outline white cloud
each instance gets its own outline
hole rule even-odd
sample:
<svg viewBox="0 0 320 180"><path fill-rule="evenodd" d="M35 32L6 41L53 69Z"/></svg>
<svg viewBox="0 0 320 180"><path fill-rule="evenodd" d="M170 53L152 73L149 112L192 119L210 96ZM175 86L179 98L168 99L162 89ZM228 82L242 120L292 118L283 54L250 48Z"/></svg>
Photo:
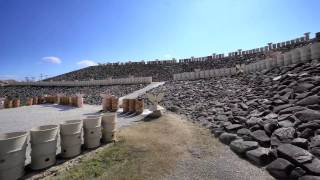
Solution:
<svg viewBox="0 0 320 180"><path fill-rule="evenodd" d="M51 56L47 56L49 57L44 57L42 58L43 62L54 64L61 64L62 61L61 60L59 57Z"/></svg>
<svg viewBox="0 0 320 180"><path fill-rule="evenodd" d="M164 57L166 59L172 59L172 55L170 54L165 54Z"/></svg>
<svg viewBox="0 0 320 180"><path fill-rule="evenodd" d="M84 60L77 62L77 65L82 66L94 66L99 65L95 62L90 60Z"/></svg>

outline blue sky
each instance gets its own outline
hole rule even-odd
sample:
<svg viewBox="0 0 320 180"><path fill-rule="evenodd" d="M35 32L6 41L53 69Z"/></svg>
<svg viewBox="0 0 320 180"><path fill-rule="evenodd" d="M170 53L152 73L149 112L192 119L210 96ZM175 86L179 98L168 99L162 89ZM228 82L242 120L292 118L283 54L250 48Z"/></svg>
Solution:
<svg viewBox="0 0 320 180"><path fill-rule="evenodd" d="M250 49L263 46L270 42L279 42L302 36L305 31L314 33L320 31L320 12L320 1L316 0L184 0L35 0L0 0L0 79L9 78L24 79L25 75L38 77L41 73L51 76L56 75L80 68L91 63L103 62L132 61L177 58L184 58L192 56L205 56L214 53L226 53L240 48L245 49Z"/></svg>

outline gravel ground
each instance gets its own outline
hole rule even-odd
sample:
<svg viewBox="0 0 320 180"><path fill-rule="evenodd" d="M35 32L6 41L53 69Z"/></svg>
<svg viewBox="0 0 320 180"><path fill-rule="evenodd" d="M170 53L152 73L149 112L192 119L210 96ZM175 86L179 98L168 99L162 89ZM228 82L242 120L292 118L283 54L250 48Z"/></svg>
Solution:
<svg viewBox="0 0 320 180"><path fill-rule="evenodd" d="M199 126L196 134L192 135L199 139L199 140L193 143L188 149L188 153L177 163L176 167L172 169L171 173L164 177L164 179L169 180L238 180L275 180L264 168L260 168L252 164L246 160L241 158L233 152L231 151L229 147L223 144L209 132L205 130ZM177 115L173 117L181 117L183 121L187 118L182 115Z"/></svg>
<svg viewBox="0 0 320 180"><path fill-rule="evenodd" d="M273 180L274 178L268 174L268 172L263 169L257 167L253 165L247 161L240 158L229 149L229 147L219 143L215 148L216 156L202 156L203 152L199 149L195 147L192 151L192 157L187 158L179 162L172 174L171 174L164 179L171 180L178 180L182 179L187 180L251 180Z"/></svg>

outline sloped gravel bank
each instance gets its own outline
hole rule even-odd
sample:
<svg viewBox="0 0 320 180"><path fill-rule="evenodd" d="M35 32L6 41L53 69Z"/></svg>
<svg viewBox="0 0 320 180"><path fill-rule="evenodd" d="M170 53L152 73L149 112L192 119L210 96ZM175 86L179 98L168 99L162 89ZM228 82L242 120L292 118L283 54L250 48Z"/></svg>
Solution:
<svg viewBox="0 0 320 180"><path fill-rule="evenodd" d="M253 74L246 76L216 79L191 81L169 82L162 86L152 91L152 93L165 92L165 98L161 104L169 110L185 115L189 119L211 129L212 133L224 143L231 146L229 148L240 156L245 158L259 166L265 166L269 173L278 179L319 179L320 171L320 124L320 63L306 63L304 64L296 64L279 68L274 68L269 71L263 71L257 74Z"/></svg>

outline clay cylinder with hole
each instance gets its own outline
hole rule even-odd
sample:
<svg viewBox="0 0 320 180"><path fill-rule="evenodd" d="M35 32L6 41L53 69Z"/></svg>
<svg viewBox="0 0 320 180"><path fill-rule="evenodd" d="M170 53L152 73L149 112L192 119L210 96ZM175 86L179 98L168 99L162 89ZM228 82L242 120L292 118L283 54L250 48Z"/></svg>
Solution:
<svg viewBox="0 0 320 180"><path fill-rule="evenodd" d="M67 120L69 121L64 121L64 122L60 124L60 133L62 136L65 135L71 135L81 133L83 125L82 124L82 120Z"/></svg>
<svg viewBox="0 0 320 180"><path fill-rule="evenodd" d="M28 98L26 104L29 106L33 105L33 98Z"/></svg>
<svg viewBox="0 0 320 180"><path fill-rule="evenodd" d="M59 104L61 105L65 105L66 103L66 98L63 96L61 96L60 99L60 103Z"/></svg>
<svg viewBox="0 0 320 180"><path fill-rule="evenodd" d="M107 131L109 130L102 129L102 138L103 142L111 142L116 141L116 130L112 131Z"/></svg>
<svg viewBox="0 0 320 180"><path fill-rule="evenodd" d="M45 102L45 97L40 97L42 96L38 97L38 104L44 104Z"/></svg>
<svg viewBox="0 0 320 180"><path fill-rule="evenodd" d="M63 96L62 98L61 96L60 103L62 105L70 105L70 98L67 96Z"/></svg>
<svg viewBox="0 0 320 180"><path fill-rule="evenodd" d="M20 107L20 99L14 99L12 103L12 107L15 108Z"/></svg>
<svg viewBox="0 0 320 180"><path fill-rule="evenodd" d="M133 99L129 99L129 111L130 113L134 113L135 111L135 101L137 100Z"/></svg>
<svg viewBox="0 0 320 180"><path fill-rule="evenodd" d="M82 120L68 120L70 121L66 121L60 124L60 128L61 146L61 153L62 157L67 158L75 157L81 153L82 135Z"/></svg>
<svg viewBox="0 0 320 180"><path fill-rule="evenodd" d="M115 140L114 137L115 139L114 133L115 135L116 130L117 114L115 113L105 113L102 117L102 138L103 142L110 142Z"/></svg>
<svg viewBox="0 0 320 180"><path fill-rule="evenodd" d="M34 128L33 127L30 131L31 141L31 168L35 170L43 169L51 166L55 164L56 160L57 139L58 135L58 126L56 125L44 125L46 126L41 126Z"/></svg>
<svg viewBox="0 0 320 180"><path fill-rule="evenodd" d="M23 176L24 174L25 157L26 153L27 141L28 132L11 132L13 133L8 133L0 134L0 179L4 179L13 180L17 179Z"/></svg>
<svg viewBox="0 0 320 180"><path fill-rule="evenodd" d="M82 134L80 129L80 132L72 134L70 133L67 134L63 134L61 130L60 132L61 142L61 153L62 157L67 158L75 157L81 153L81 146ZM71 129L75 129L77 127L71 127ZM76 126L77 126L76 124L72 123L73 124Z"/></svg>
<svg viewBox="0 0 320 180"><path fill-rule="evenodd" d="M301 55L301 62L306 62L310 60L311 58L311 50L309 45L305 46L304 46L300 48L299 48Z"/></svg>
<svg viewBox="0 0 320 180"><path fill-rule="evenodd" d="M113 96L111 98L111 106L110 111L112 112L116 112L118 109L118 101L119 101L117 97Z"/></svg>
<svg viewBox="0 0 320 180"><path fill-rule="evenodd" d="M123 99L122 104L124 114L125 113L129 112L129 99Z"/></svg>
<svg viewBox="0 0 320 180"><path fill-rule="evenodd" d="M12 108L13 106L13 101L9 99L6 99L4 102L4 108Z"/></svg>
<svg viewBox="0 0 320 180"><path fill-rule="evenodd" d="M276 61L276 57L272 57L271 60L271 66L272 68L277 66Z"/></svg>
<svg viewBox="0 0 320 180"><path fill-rule="evenodd" d="M49 96L49 102L46 103L54 104L56 100L55 101L56 97L54 96Z"/></svg>
<svg viewBox="0 0 320 180"><path fill-rule="evenodd" d="M316 60L320 59L320 42L315 43L311 44L310 49L311 47L311 58L312 60Z"/></svg>
<svg viewBox="0 0 320 180"><path fill-rule="evenodd" d="M100 140L102 135L101 132L101 117L96 117L98 118L88 118L83 120L84 136L84 143L86 147L87 148L89 149L98 147L99 145L100 147Z"/></svg>
<svg viewBox="0 0 320 180"><path fill-rule="evenodd" d="M276 57L276 65L279 67L284 65L284 55L282 54L278 54Z"/></svg>
<svg viewBox="0 0 320 180"><path fill-rule="evenodd" d="M271 66L272 60L272 58L268 58L265 60L266 68L267 69L271 69L272 65Z"/></svg>
<svg viewBox="0 0 320 180"><path fill-rule="evenodd" d="M57 95L55 96L54 97L54 104L59 104L59 96Z"/></svg>
<svg viewBox="0 0 320 180"><path fill-rule="evenodd" d="M101 126L101 117L99 116L89 116L89 117L83 120L83 127L84 129L89 128L94 128L100 126Z"/></svg>
<svg viewBox="0 0 320 180"><path fill-rule="evenodd" d="M135 104L135 112L138 114L142 114L144 110L144 103L143 99L136 99Z"/></svg>
<svg viewBox="0 0 320 180"><path fill-rule="evenodd" d="M82 132L82 121L80 120L68 120L70 121L66 121L60 124L60 128L61 146L61 151L62 157L67 158L75 157L81 153Z"/></svg>
<svg viewBox="0 0 320 180"><path fill-rule="evenodd" d="M292 64L292 54L290 52L286 52L285 54L284 52L284 65L287 66L291 64Z"/></svg>
<svg viewBox="0 0 320 180"><path fill-rule="evenodd" d="M102 134L101 130L101 126L96 126L98 127L90 128L84 128L84 141L85 147L89 149L98 147L100 146L100 142Z"/></svg>
<svg viewBox="0 0 320 180"><path fill-rule="evenodd" d="M110 111L112 106L112 101L110 96L108 96L104 98L103 103L103 110L106 111Z"/></svg>
<svg viewBox="0 0 320 180"><path fill-rule="evenodd" d="M261 61L261 70L267 69L267 65L266 64L267 60L265 59Z"/></svg>
<svg viewBox="0 0 320 180"><path fill-rule="evenodd" d="M50 103L51 101L51 100L50 96L43 97L45 98L45 103Z"/></svg>
<svg viewBox="0 0 320 180"><path fill-rule="evenodd" d="M115 127L117 120L117 114L115 113L104 113L101 118L101 124L103 128L104 129L109 128L110 130L114 130L115 128Z"/></svg>
<svg viewBox="0 0 320 180"><path fill-rule="evenodd" d="M73 99L74 98L70 96L66 98L68 98L68 104L66 105L73 106L74 106Z"/></svg>
<svg viewBox="0 0 320 180"><path fill-rule="evenodd" d="M33 100L33 105L37 105L38 103L38 97L34 97Z"/></svg>
<svg viewBox="0 0 320 180"><path fill-rule="evenodd" d="M75 96L73 97L71 97L71 102L72 106L78 107L77 106L77 97Z"/></svg>
<svg viewBox="0 0 320 180"><path fill-rule="evenodd" d="M83 100L83 96L81 95L82 96L79 95L76 97L77 99L76 107L80 108L83 107L83 102L84 104Z"/></svg>
<svg viewBox="0 0 320 180"><path fill-rule="evenodd" d="M301 53L299 49L293 49L291 52L290 50L292 58L292 63L295 64L301 62Z"/></svg>
<svg viewBox="0 0 320 180"><path fill-rule="evenodd" d="M66 102L65 96L61 96L60 99L60 105L64 105Z"/></svg>

